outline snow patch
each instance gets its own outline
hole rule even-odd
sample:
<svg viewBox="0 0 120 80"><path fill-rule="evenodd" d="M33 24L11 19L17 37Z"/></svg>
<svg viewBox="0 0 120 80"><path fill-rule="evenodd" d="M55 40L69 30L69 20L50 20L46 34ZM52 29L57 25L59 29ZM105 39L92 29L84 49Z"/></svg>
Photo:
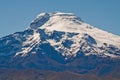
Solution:
<svg viewBox="0 0 120 80"><path fill-rule="evenodd" d="M37 44L41 43L40 42L40 34L36 31L35 30L33 36L29 36L25 42L23 42L23 47L21 51L16 53L15 57L16 56L18 55L25 56L26 56L28 52L29 53L36 45Z"/></svg>

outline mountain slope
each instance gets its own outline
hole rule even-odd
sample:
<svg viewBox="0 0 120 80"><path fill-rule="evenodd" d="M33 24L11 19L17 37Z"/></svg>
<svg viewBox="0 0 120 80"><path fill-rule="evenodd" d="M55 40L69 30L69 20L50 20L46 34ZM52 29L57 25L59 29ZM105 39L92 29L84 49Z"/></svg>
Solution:
<svg viewBox="0 0 120 80"><path fill-rule="evenodd" d="M8 79L15 80L84 80L82 79L87 80L89 80L87 79L92 80L94 77L94 79L99 80L101 79L99 78L98 78L93 75L89 76L90 75L81 75L76 73L68 72L59 72L49 71L45 71L30 69L32 70L6 70L2 71L1 69L0 73L1 71L0 76L0 80L4 80ZM30 75L32 76L27 76ZM13 73L14 72L16 73ZM5 75L7 76L4 76ZM85 76L87 77L84 77Z"/></svg>
<svg viewBox="0 0 120 80"><path fill-rule="evenodd" d="M32 68L44 70L63 71L69 71L76 72L81 74L90 73L92 72L96 75L104 75L117 72L115 70L120 68L120 37L116 35L107 32L94 27L84 22L78 17L71 13L53 12L55 13L42 13L38 15L36 19L31 22L30 27L25 30L22 32L17 32L13 34L0 38L0 69L4 68L11 69L13 68L18 69L27 69ZM120 72L119 69L118 71L117 73Z"/></svg>
<svg viewBox="0 0 120 80"><path fill-rule="evenodd" d="M17 70L11 69L13 70L2 69L4 70L0 70L0 80L7 80L5 79L10 80L94 80L92 79L97 80L119 80L119 77L118 79L113 77L112 75L104 77L100 77L92 74L79 74L67 71L68 72L61 72L49 71L37 70L33 69L21 70ZM7 76L4 76L5 75ZM30 75L32 76L29 76Z"/></svg>

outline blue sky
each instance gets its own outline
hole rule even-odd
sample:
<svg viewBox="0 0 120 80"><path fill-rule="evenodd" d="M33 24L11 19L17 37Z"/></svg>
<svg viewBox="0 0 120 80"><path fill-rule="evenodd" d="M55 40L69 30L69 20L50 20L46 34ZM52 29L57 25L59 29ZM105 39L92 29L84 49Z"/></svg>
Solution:
<svg viewBox="0 0 120 80"><path fill-rule="evenodd" d="M57 11L66 12L70 12L75 14L81 18L84 21L94 26L107 31L115 34L120 35L120 0L0 0L0 37L16 32L25 30L28 27L30 23L39 13L44 12L52 12Z"/></svg>

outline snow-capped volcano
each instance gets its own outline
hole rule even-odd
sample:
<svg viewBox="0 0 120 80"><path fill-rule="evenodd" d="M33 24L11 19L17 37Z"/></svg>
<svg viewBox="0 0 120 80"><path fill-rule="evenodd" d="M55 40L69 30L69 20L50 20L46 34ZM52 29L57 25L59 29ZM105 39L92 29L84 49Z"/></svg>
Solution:
<svg viewBox="0 0 120 80"><path fill-rule="evenodd" d="M16 57L18 55L25 56L29 53L33 54L35 53L36 55L36 51L39 51L40 47L35 47L38 46L48 43L51 46L59 53L67 59L67 57L74 57L78 54L83 53L86 55L98 55L102 57L104 57L108 56L113 58L115 57L119 57L120 53L120 37L107 32L94 27L84 22L78 17L71 13L53 12L55 13L42 13L38 15L36 19L31 22L30 27L26 30L30 30L33 32L31 36L31 34L24 35L26 40L24 41L22 41L21 50L20 50L15 53L14 53ZM18 35L17 38L20 35L15 33L15 34L12 35ZM47 49L46 50L47 52Z"/></svg>
<svg viewBox="0 0 120 80"><path fill-rule="evenodd" d="M116 66L119 67L120 51L120 37L97 28L90 25L81 20L80 18L75 15L71 13L54 12L52 13L42 13L38 15L36 19L31 22L29 27L25 30L22 32L17 32L13 34L0 38L0 68L15 68L19 69L24 68L34 68L48 70L63 71L68 70L80 73L88 72L93 70L97 72L104 73L109 71L113 70L113 66L116 70ZM103 71L100 70L103 69ZM102 68L100 67L103 66Z"/></svg>
<svg viewBox="0 0 120 80"><path fill-rule="evenodd" d="M37 16L37 20L36 18L31 24L30 27L33 28L44 29L51 31L55 31L68 32L73 33L88 34L90 35L97 40L98 44L105 43L112 44L116 46L120 47L120 37L117 36L112 34L99 29L92 26L84 22L78 17L71 13L63 13L57 12L55 13L43 13ZM41 26L41 22L43 22L42 24Z"/></svg>

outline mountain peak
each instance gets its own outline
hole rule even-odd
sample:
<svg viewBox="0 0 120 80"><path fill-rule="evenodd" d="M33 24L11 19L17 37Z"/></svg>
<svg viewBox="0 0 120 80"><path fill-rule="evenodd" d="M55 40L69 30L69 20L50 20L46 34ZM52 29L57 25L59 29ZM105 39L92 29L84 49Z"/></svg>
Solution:
<svg viewBox="0 0 120 80"><path fill-rule="evenodd" d="M58 23L58 22L62 23L60 22L68 22L72 24L73 23L78 23L79 24L83 21L81 19L72 13L69 13L57 12L48 13L44 12L45 13L40 13L36 18L36 19L31 22L30 27L32 29L36 29L44 25L45 24L49 25Z"/></svg>
<svg viewBox="0 0 120 80"><path fill-rule="evenodd" d="M78 17L71 13L54 12L52 13L42 13L38 15L34 21L32 21L29 28L23 31L19 32L0 38L0 69L5 69L9 70L12 69L17 69L21 70L22 69L27 70L32 69L49 70L58 71L56 72L70 71L79 73L83 74L88 73L100 74L100 76L108 74L112 75L111 74L110 72L115 70L116 71L111 73L116 73L117 70L117 78L120 68L120 37L102 30L94 27L84 22ZM41 73L37 75L41 76L40 77L40 79L47 79L42 77L42 76L46 76L45 75ZM6 78L2 78L0 79L4 80L9 78L4 77ZM71 79L70 77L68 80ZM1 70L0 73L2 73Z"/></svg>
<svg viewBox="0 0 120 80"><path fill-rule="evenodd" d="M114 57L118 57L120 50L120 37L102 30L94 27L84 22L78 17L75 15L71 13L54 12L52 13L42 13L38 15L36 19L31 22L30 27L30 28L20 33L16 33L11 36L10 36L5 39L1 40L1 44L0 45L9 46L9 47L14 46L9 44L15 41L16 41L15 47L18 43L19 46L16 51L11 51L11 49L7 48L12 52L9 54L15 54L15 56L22 55L20 56L25 56L29 54L38 53L44 54L44 53L48 54L47 53L51 52L49 50L51 48L53 52L53 53L57 54L59 53L67 59L68 57L75 56L81 53L83 53L86 55L98 55ZM1 48L2 53L0 53L1 54L3 55L3 49ZM48 49L44 50L45 47L46 49L49 45L49 49ZM6 39L10 37L10 40ZM48 50L49 52L46 52L46 50ZM15 35L18 35L16 38ZM3 44L2 41L4 42ZM9 52L4 52L7 53ZM11 39L12 37L12 41ZM15 49L16 50L16 46ZM5 49L6 51L6 48ZM15 52L17 53L14 53ZM52 55L52 52L51 53Z"/></svg>

